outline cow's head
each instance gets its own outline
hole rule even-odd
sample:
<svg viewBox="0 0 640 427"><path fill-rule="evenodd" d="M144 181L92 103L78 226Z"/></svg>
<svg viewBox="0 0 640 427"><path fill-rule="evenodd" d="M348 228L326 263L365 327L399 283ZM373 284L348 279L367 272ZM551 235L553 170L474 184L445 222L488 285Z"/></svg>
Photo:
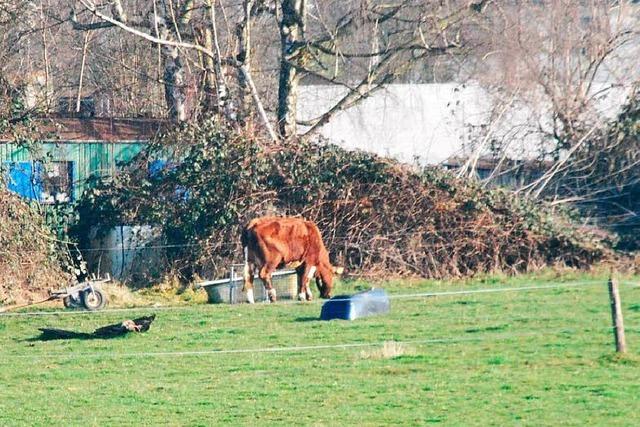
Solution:
<svg viewBox="0 0 640 427"><path fill-rule="evenodd" d="M316 283L321 296L321 297L326 299L331 298L331 294L333 289L333 284L334 274L340 275L344 272L342 267L324 266L319 268L316 276Z"/></svg>

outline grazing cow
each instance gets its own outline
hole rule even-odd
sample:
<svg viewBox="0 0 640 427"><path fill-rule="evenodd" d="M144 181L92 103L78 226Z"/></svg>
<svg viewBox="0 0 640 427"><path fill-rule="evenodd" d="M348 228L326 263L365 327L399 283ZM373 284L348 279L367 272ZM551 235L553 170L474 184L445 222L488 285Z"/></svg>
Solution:
<svg viewBox="0 0 640 427"><path fill-rule="evenodd" d="M270 300L274 302L276 298L276 291L272 285L271 275L276 269L292 263L300 263L296 268L298 279L298 299L310 301L312 296L308 283L314 277L322 298L329 298L333 287L333 273L340 274L342 269L333 267L330 263L328 253L324 245L319 229L314 223L301 218L289 217L262 217L251 220L243 230L241 236L245 263L244 274L244 285L243 290L249 303L254 303L253 287L254 271L258 269L258 276L263 282Z"/></svg>

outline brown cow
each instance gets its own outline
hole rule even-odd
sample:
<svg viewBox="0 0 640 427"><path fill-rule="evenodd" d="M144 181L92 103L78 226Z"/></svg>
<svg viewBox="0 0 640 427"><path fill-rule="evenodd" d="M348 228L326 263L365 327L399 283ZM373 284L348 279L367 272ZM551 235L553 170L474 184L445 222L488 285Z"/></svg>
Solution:
<svg viewBox="0 0 640 427"><path fill-rule="evenodd" d="M298 299L311 301L312 295L308 285L310 279L315 277L317 286L323 298L329 298L333 287L333 273L341 273L341 268L334 268L330 263L328 253L324 245L319 229L314 223L301 218L289 217L261 217L252 220L242 231L241 240L243 248L245 262L243 290L249 303L254 303L253 288L254 271L258 268L258 276L263 282L270 300L274 302L276 298L276 292L272 285L271 275L276 269L292 263L299 263L296 269L298 277Z"/></svg>

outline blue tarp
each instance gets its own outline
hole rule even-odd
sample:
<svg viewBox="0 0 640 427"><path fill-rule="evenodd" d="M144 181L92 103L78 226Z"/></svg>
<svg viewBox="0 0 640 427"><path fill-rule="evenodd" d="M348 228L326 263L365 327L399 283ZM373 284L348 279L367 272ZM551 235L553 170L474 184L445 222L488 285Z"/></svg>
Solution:
<svg viewBox="0 0 640 427"><path fill-rule="evenodd" d="M25 198L33 200L40 200L43 189L42 181L43 165L38 162L33 162L28 161L24 162L6 162L5 166L8 171L7 176L7 189Z"/></svg>
<svg viewBox="0 0 640 427"><path fill-rule="evenodd" d="M336 296L324 303L321 312L321 319L326 320L337 319L352 320L363 317L387 313L390 309L390 304L388 294L382 289L373 289L371 290L362 292L352 295L342 295Z"/></svg>
<svg viewBox="0 0 640 427"><path fill-rule="evenodd" d="M148 167L149 177L153 179L161 178L163 173L170 172L177 168L177 163L170 163L165 160L161 159L157 159L149 163ZM183 186L177 184L175 191L176 200L180 201L188 201L191 195L189 190Z"/></svg>

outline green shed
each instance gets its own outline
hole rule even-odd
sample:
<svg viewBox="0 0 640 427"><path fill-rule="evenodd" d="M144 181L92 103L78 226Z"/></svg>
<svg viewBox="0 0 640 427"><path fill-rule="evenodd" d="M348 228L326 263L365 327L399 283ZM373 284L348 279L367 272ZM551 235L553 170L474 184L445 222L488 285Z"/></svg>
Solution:
<svg viewBox="0 0 640 427"><path fill-rule="evenodd" d="M87 187L90 178L112 176L117 172L119 165L129 161L142 150L145 145L167 125L165 121L150 119L81 118L38 119L38 129L55 137L37 145L37 154L33 149L18 145L9 138L0 136L0 166L8 188L26 198L46 203L63 202L78 199Z"/></svg>

